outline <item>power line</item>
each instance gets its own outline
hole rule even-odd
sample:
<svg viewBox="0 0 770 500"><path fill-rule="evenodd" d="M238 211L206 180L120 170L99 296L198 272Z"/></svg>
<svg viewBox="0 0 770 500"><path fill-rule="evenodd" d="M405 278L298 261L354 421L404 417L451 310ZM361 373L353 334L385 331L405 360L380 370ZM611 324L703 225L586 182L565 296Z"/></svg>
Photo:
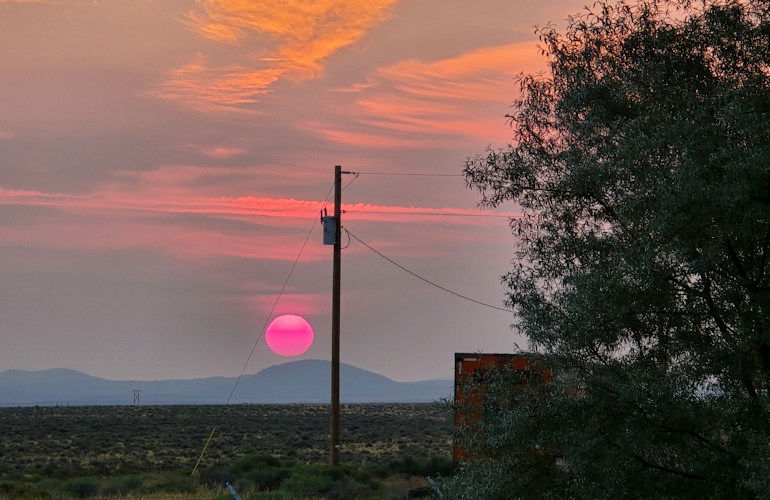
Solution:
<svg viewBox="0 0 770 500"><path fill-rule="evenodd" d="M433 286L458 297L475 303L484 306L494 309L506 312L513 312L512 310L500 307L477 300L449 289L412 271L390 258L386 256L345 228L346 233L351 237L381 257L392 264L413 276Z"/></svg>
<svg viewBox="0 0 770 500"><path fill-rule="evenodd" d="M326 207L333 197L331 193L334 187L333 183L332 186L326 196L322 207L322 211ZM343 191L348 187L355 181L356 181L361 173L353 172L354 176L349 182L342 186L341 191Z"/></svg>
<svg viewBox="0 0 770 500"><path fill-rule="evenodd" d="M327 205L330 200L331 202L331 194L334 187L334 184L332 184L327 192L327 193L324 199L323 205L321 209L325 208Z"/></svg>
<svg viewBox="0 0 770 500"><path fill-rule="evenodd" d="M229 404L232 397L254 353L256 348L260 341L264 333L281 297L284 292L289 281L318 221L318 217L314 216L312 224L289 271L277 296L258 336L244 364L242 369L233 386L225 404ZM328 197L334 186L333 183L327 194L324 207L328 201Z"/></svg>
<svg viewBox="0 0 770 500"><path fill-rule="evenodd" d="M276 308L279 301L283 294L290 279L316 225L319 219L314 215L312 224L289 271L265 321L238 376L235 381L226 401L225 406L229 405L233 395L261 339ZM195 476L198 470L206 452L218 428L214 427L208 437L192 471L191 476ZM324 199L323 206L324 208L329 201L329 197L335 184L332 184Z"/></svg>
<svg viewBox="0 0 770 500"><path fill-rule="evenodd" d="M469 214L445 212L397 212L375 211L346 210L345 213L377 214L396 215L415 215L438 216L447 216L470 217L481 217L504 218L515 218L515 216L495 214Z"/></svg>
<svg viewBox="0 0 770 500"><path fill-rule="evenodd" d="M350 181L343 186L342 185L341 191L343 191L355 181L357 180L360 174L361 173L355 172L353 172L354 176Z"/></svg>
<svg viewBox="0 0 770 500"><path fill-rule="evenodd" d="M357 174L362 175L380 175L403 176L418 176L441 177L463 177L463 174L447 174L425 173L417 173L409 172L411 173L389 172L357 172Z"/></svg>

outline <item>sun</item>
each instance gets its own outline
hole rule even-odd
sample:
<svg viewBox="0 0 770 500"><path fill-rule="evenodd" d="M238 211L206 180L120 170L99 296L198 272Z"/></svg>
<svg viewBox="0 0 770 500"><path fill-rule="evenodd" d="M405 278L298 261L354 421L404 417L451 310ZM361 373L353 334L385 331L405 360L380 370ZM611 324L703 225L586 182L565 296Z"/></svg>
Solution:
<svg viewBox="0 0 770 500"><path fill-rule="evenodd" d="M268 347L275 353L282 356L297 356L307 351L312 344L314 339L314 333L312 328L308 322L303 318L297 315L283 315L274 319L267 328L265 338Z"/></svg>

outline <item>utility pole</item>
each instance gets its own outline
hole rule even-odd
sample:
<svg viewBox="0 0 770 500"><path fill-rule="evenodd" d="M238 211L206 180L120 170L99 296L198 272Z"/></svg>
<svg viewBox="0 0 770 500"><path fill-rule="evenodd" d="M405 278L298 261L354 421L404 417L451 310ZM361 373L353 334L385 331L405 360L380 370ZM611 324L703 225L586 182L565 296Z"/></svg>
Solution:
<svg viewBox="0 0 770 500"><path fill-rule="evenodd" d="M341 178L342 174L341 165L336 165L335 170L334 199L334 215L336 222L333 255L333 283L332 306L332 339L331 376L331 466L339 466L340 454L340 390L339 379L340 357L340 326L341 292L341 228L342 224L341 217Z"/></svg>
<svg viewBox="0 0 770 500"><path fill-rule="evenodd" d="M341 237L342 223L341 194L342 190L341 181L342 174L352 174L353 172L343 171L341 166L337 165L335 169L334 188L334 216L328 216L325 207L321 212L321 220L324 226L323 235L323 244L328 245L334 245L333 254L332 327L331 385L331 462L333 466L339 465L340 459L340 385L339 380L340 358L341 262Z"/></svg>

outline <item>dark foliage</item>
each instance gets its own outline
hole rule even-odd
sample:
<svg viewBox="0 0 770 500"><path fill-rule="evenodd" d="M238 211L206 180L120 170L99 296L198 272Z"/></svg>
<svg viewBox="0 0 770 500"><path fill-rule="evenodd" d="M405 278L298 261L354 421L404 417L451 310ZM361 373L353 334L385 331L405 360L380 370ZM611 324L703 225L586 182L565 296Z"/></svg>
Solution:
<svg viewBox="0 0 770 500"><path fill-rule="evenodd" d="M503 377L489 390L482 425L475 437L478 454L446 487L451 495L472 498L551 497L764 497L770 489L770 65L770 1L705 0L701 2L662 0L633 2L601 2L570 20L565 34L549 26L539 32L550 70L542 75L523 75L512 113L513 142L509 148L469 159L465 171L469 185L482 191L484 205L516 202L523 216L513 221L517 261L505 279L519 327L557 375L556 381L535 391L511 391Z"/></svg>

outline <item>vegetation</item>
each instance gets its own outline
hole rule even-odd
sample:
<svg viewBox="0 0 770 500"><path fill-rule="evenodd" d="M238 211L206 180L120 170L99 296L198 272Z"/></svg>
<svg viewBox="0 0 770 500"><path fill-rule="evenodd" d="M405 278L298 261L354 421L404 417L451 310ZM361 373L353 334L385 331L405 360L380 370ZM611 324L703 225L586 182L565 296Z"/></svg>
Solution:
<svg viewBox="0 0 770 500"><path fill-rule="evenodd" d="M213 463L228 464L246 455L267 454L304 463L325 463L328 459L329 408L325 405L303 405L164 406L62 407L34 407L0 408L0 478L17 480L37 476L64 478L83 476L125 475L180 470L190 473L212 428L218 429L204 461L204 466ZM343 404L343 462L357 466L381 463L407 456L423 462L435 457L450 457L452 425L450 411L436 404Z"/></svg>
<svg viewBox="0 0 770 500"><path fill-rule="evenodd" d="M92 476L56 480L31 476L23 481L0 481L0 498L113 498L117 497L178 498L218 498L224 500L233 498L225 486L229 483L246 499L285 499L326 497L331 498L404 498L415 485L424 485L424 477L416 477L426 470L445 475L451 472L452 461L445 457L434 457L425 463L411 458L390 461L387 465L363 467L350 466L334 467L327 465L302 463L269 455L245 455L229 464L212 464L202 469L197 477L191 478L188 471L136 474L100 477Z"/></svg>
<svg viewBox="0 0 770 500"><path fill-rule="evenodd" d="M183 472L168 472L104 477L92 476L63 479L44 478L39 476L29 476L26 480L8 481L0 481L0 498L90 498L95 497L104 498L130 496L138 496L168 498L174 498L180 495L196 494L203 498L212 498L220 488L209 488L199 485Z"/></svg>
<svg viewBox="0 0 770 500"><path fill-rule="evenodd" d="M512 391L503 376L488 390L480 432L467 437L476 456L442 487L449 496L472 498L548 497L765 497L770 490L770 58L770 3L766 0L603 2L572 18L564 34L549 26L539 32L550 70L542 75L523 75L511 117L514 141L506 150L491 150L467 161L465 172L469 185L481 191L484 205L496 206L509 200L519 205L524 216L512 222L518 263L504 279L520 329L558 377L530 391Z"/></svg>

